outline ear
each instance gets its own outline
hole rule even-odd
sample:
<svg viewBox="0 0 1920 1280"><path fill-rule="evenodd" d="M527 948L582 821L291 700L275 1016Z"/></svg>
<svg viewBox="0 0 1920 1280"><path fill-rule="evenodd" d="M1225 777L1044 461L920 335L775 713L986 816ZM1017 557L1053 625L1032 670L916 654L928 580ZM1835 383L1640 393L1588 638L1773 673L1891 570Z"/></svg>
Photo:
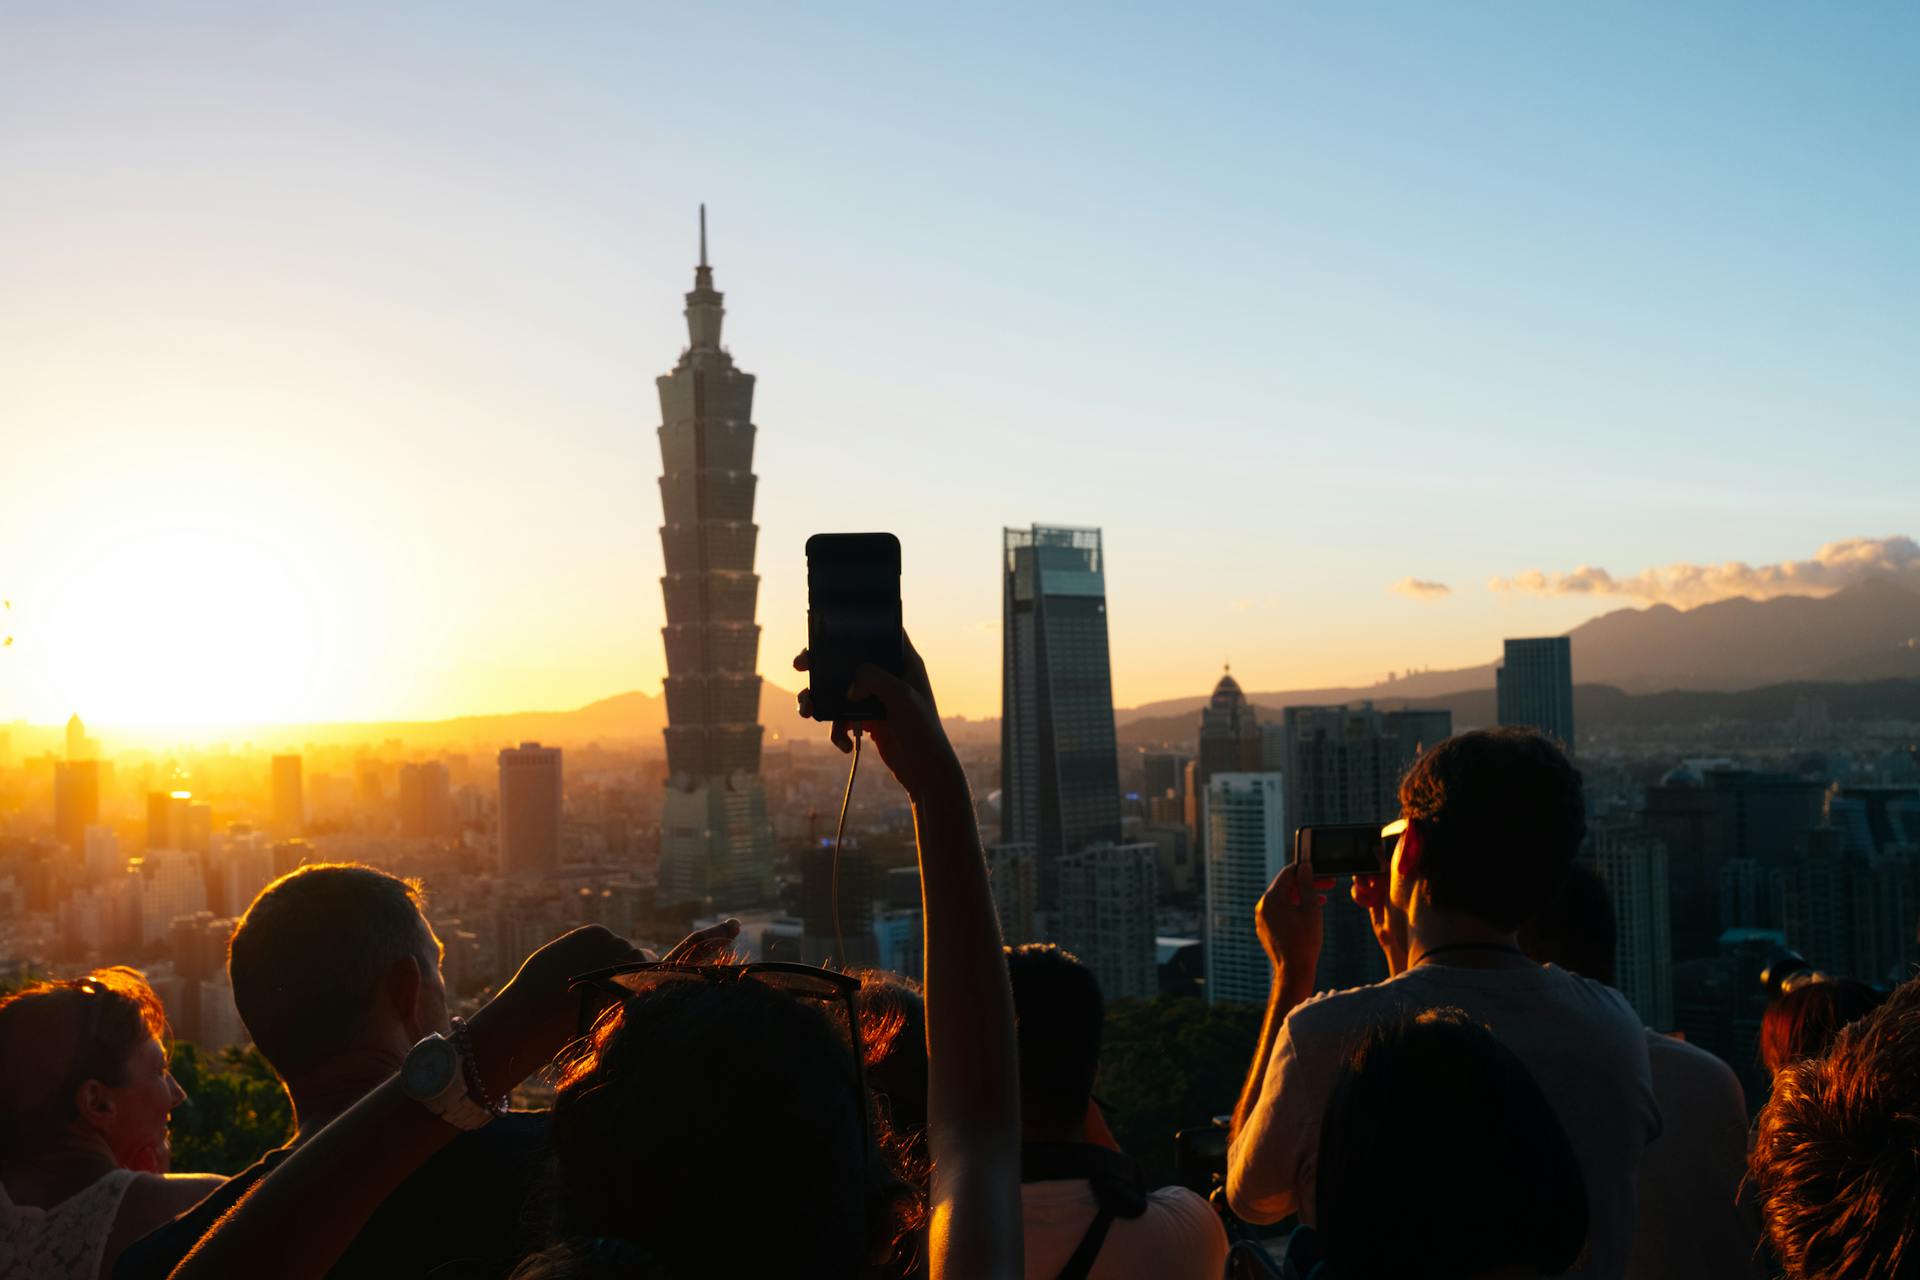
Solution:
<svg viewBox="0 0 1920 1280"><path fill-rule="evenodd" d="M1425 833L1423 824L1416 820L1408 823L1395 852L1395 869L1401 880L1409 882L1419 879L1423 875Z"/></svg>
<svg viewBox="0 0 1920 1280"><path fill-rule="evenodd" d="M392 1015L405 1027L410 1040L416 1040L425 1033L420 1028L419 1004L423 981L419 960L411 953L397 961L390 967L383 985L384 995Z"/></svg>
<svg viewBox="0 0 1920 1280"><path fill-rule="evenodd" d="M117 1092L97 1079L88 1079L77 1087L74 1099L74 1108L80 1123L105 1134L111 1128L117 1105Z"/></svg>

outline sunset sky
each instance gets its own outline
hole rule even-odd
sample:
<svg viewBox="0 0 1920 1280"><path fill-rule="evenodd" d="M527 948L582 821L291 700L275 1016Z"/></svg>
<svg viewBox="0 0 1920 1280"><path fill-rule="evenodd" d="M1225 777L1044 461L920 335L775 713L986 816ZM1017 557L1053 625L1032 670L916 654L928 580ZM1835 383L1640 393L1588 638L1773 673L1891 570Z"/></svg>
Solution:
<svg viewBox="0 0 1920 1280"><path fill-rule="evenodd" d="M1596 613L1667 596L1688 604L1759 581L1828 589L1896 543L1819 555L1827 543L1920 534L1920 5L1024 5L295 4L13 1L0 10L0 576L12 646L0 650L0 719L191 730L207 724L428 717L579 705L662 677L656 377L677 357L704 199L732 353L757 376L762 672L783 685L804 632L804 538L817 530L888 528L904 543L906 617L952 713L998 714L1000 528L1043 521L1105 530L1116 702L1204 693L1226 659L1249 689L1372 682L1390 670L1489 661L1504 635L1557 633ZM1736 560L1756 574L1689 571Z"/></svg>

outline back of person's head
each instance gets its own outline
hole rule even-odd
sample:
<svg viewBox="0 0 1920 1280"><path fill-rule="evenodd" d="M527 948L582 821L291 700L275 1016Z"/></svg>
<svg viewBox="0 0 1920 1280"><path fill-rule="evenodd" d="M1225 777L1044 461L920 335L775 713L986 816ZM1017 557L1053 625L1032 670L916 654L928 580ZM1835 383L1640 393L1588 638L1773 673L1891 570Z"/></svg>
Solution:
<svg viewBox="0 0 1920 1280"><path fill-rule="evenodd" d="M1852 979L1819 979L1796 984L1770 1001L1763 1015L1759 1050L1768 1073L1775 1074L1792 1062L1823 1056L1844 1027L1874 1011L1884 994L1865 983Z"/></svg>
<svg viewBox="0 0 1920 1280"><path fill-rule="evenodd" d="M1775 1076L1772 1092L1756 1123L1750 1169L1773 1250L1791 1280L1895 1280L1920 1273L1920 979L1903 984L1877 1010L1841 1030L1826 1056L1789 1063Z"/></svg>
<svg viewBox="0 0 1920 1280"><path fill-rule="evenodd" d="M1528 956L1539 963L1554 965L1606 985L1614 985L1616 969L1616 920L1605 881L1593 867L1578 861L1571 866L1554 898L1519 930L1519 943Z"/></svg>
<svg viewBox="0 0 1920 1280"><path fill-rule="evenodd" d="M438 974L438 946L425 919L417 886L369 866L339 863L306 865L274 881L255 898L229 940L228 969L237 1009L256 1047L283 1078L300 1076L356 1045L394 968L412 958L424 972Z"/></svg>
<svg viewBox="0 0 1920 1280"><path fill-rule="evenodd" d="M869 1140L848 1029L826 1006L750 981L713 982L684 978L653 983L601 1018L564 1067L551 1117L559 1187L554 1246L521 1268L524 1276L624 1274L678 1278L719 1274L852 1276L896 1242L911 1219L914 1200L879 1143Z"/></svg>
<svg viewBox="0 0 1920 1280"><path fill-rule="evenodd" d="M1572 1267L1583 1251L1589 1226L1586 1187L1574 1151L1548 1100L1517 1056L1458 1010L1442 1009L1376 1027L1344 1063L1327 1102L1318 1152L1316 1225L1330 1273L1345 1280L1385 1280L1409 1275L1451 1280L1507 1273L1556 1275Z"/></svg>
<svg viewBox="0 0 1920 1280"><path fill-rule="evenodd" d="M924 1128L927 1123L927 1060L924 1002L919 986L907 977L871 968L860 973L862 984L859 996L864 1033L868 1043L867 1081L895 1134L904 1136Z"/></svg>
<svg viewBox="0 0 1920 1280"><path fill-rule="evenodd" d="M1006 949L1017 1027L1023 1126L1032 1134L1067 1133L1084 1122L1098 1070L1104 1014L1104 1000L1094 973L1070 953L1052 944L1030 944Z"/></svg>
<svg viewBox="0 0 1920 1280"><path fill-rule="evenodd" d="M1553 897L1584 836L1586 827L1582 777L1561 749L1532 729L1504 727L1463 733L1443 741L1420 758L1403 779L1399 792L1402 817L1420 824L1422 858L1417 876L1427 884L1433 905L1467 914L1502 929L1515 929L1538 913Z"/></svg>
<svg viewBox="0 0 1920 1280"><path fill-rule="evenodd" d="M132 1056L150 1040L167 1041L167 1024L162 1005L139 972L123 966L96 970L85 978L59 982L36 982L0 1000L0 1160L28 1157L78 1120L78 1094L89 1080L114 1088L126 1084Z"/></svg>

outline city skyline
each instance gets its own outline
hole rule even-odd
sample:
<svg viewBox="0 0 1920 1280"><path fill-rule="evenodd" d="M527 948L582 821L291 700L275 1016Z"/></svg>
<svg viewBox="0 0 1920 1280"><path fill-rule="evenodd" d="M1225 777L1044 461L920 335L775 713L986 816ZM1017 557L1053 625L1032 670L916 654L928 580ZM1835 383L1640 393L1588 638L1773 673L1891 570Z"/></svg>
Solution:
<svg viewBox="0 0 1920 1280"><path fill-rule="evenodd" d="M14 180L0 210L0 425L12 488L0 509L0 545L34 548L0 566L14 644L0 654L0 719L56 724L77 708L101 729L400 719L580 705L630 688L657 692L665 658L631 643L664 621L644 573L645 388L674 320L646 302L676 287L696 202L710 200L760 372L783 391L761 469L783 479L760 509L764 673L778 680L804 633L804 537L855 522L902 536L907 619L953 713L988 715L997 701L992 531L1033 518L1104 528L1114 555L1114 695L1123 706L1203 690L1226 658L1249 689L1367 684L1389 670L1490 661L1503 635L1553 635L1616 605L1839 587L1870 565L1914 572L1902 467L1811 467L1835 442L1894 464L1908 456L1920 393L1901 347L1917 326L1911 180L1914 13L1754 14L1731 5L1608 14L1218 12L1236 32L1139 13L885 27L829 12L797 30L780 15L500 15L486 24L428 6L398 18L351 6L240 24L160 4L136 11L16 9L0 42L0 151ZM744 84L681 127L697 73L649 55L657 45L732 49ZM1327 537L1358 501L1370 511L1366 537Z"/></svg>

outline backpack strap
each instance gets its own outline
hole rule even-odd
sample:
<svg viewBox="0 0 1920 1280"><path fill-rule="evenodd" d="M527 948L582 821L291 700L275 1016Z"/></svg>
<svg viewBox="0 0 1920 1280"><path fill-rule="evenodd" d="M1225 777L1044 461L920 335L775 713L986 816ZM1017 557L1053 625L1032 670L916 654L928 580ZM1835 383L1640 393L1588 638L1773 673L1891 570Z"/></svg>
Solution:
<svg viewBox="0 0 1920 1280"><path fill-rule="evenodd" d="M1056 1280L1086 1280L1102 1247L1115 1216L1111 1210L1103 1205L1097 1212L1091 1224L1058 1276Z"/></svg>

